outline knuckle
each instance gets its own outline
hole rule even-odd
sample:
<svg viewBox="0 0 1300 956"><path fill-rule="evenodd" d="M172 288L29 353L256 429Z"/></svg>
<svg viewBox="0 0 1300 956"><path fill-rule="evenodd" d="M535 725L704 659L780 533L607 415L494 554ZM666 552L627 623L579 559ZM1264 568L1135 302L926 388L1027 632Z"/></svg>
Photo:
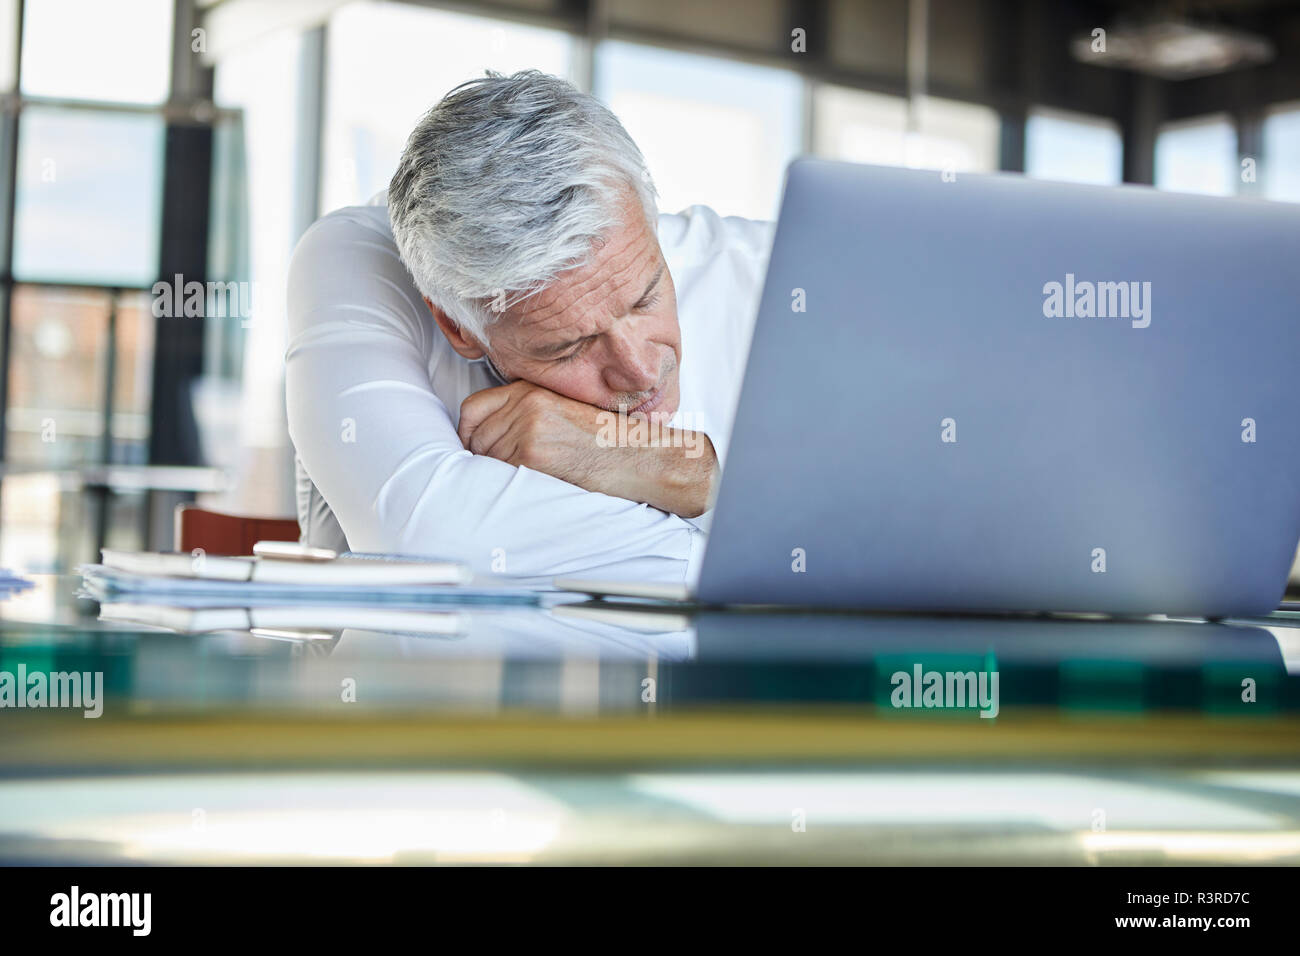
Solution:
<svg viewBox="0 0 1300 956"><path fill-rule="evenodd" d="M536 467L543 463L544 453L542 445L535 435L530 434L523 437L517 448L516 456L521 464L531 467Z"/></svg>

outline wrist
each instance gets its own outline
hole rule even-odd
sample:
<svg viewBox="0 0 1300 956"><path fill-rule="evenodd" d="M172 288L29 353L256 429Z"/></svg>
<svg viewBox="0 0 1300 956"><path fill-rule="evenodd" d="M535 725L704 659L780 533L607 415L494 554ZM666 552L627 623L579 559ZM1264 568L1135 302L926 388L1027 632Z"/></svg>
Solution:
<svg viewBox="0 0 1300 956"><path fill-rule="evenodd" d="M656 507L685 518L699 517L709 508L719 475L716 454L707 434L666 428L664 441L654 446L640 449L642 455L648 453L653 456L653 467L638 469L638 474L648 480L649 486L645 500Z"/></svg>

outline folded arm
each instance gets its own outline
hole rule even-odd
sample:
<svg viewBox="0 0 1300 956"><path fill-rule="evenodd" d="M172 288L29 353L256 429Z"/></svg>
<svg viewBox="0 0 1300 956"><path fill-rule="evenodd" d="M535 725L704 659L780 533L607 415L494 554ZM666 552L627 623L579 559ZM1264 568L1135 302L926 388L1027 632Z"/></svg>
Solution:
<svg viewBox="0 0 1300 956"><path fill-rule="evenodd" d="M703 432L670 428L639 414L619 414L579 402L523 380L479 392L468 397L461 406L457 433L466 447L478 454L546 473L586 489L641 502L686 518L698 518L708 509L718 474L718 462L711 440Z"/></svg>
<svg viewBox="0 0 1300 956"><path fill-rule="evenodd" d="M389 238L360 234L355 224L329 216L306 233L294 255L288 287L290 343L286 357L287 408L291 438L308 473L329 504L354 550L435 554L459 558L480 572L497 571L527 576L582 575L686 583L693 577L703 546L702 533L689 522L641 502L592 491L522 464L516 465L466 450L448 410L430 385L428 366L430 322Z"/></svg>

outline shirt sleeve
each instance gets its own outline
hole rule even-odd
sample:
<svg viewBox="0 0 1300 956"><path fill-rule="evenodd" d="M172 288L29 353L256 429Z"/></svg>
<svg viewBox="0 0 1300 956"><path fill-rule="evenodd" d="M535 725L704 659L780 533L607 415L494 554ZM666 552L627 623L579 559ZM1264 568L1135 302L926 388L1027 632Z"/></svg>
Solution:
<svg viewBox="0 0 1300 956"><path fill-rule="evenodd" d="M286 403L290 435L305 470L334 513L353 550L434 555L464 560L478 573L498 572L527 576L576 575L677 584L694 582L703 550L703 532L681 518L635 502L593 492L545 474L470 453L460 442L448 409L435 393L429 375L431 336L438 334L391 238L343 209L316 222L301 238L290 264L287 293L289 343L286 355Z"/></svg>

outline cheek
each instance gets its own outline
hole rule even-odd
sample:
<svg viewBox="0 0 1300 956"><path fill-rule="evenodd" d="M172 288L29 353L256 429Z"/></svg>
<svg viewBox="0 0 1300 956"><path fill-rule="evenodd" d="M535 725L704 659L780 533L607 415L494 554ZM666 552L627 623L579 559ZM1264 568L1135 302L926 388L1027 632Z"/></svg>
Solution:
<svg viewBox="0 0 1300 956"><path fill-rule="evenodd" d="M533 382L561 395L590 404L598 404L604 397L606 390L602 384L601 370L599 366L587 360L581 358L561 365L550 365L531 378Z"/></svg>
<svg viewBox="0 0 1300 956"><path fill-rule="evenodd" d="M657 341L670 348L680 359L681 351L681 341L680 330L675 313L663 322L655 337Z"/></svg>

